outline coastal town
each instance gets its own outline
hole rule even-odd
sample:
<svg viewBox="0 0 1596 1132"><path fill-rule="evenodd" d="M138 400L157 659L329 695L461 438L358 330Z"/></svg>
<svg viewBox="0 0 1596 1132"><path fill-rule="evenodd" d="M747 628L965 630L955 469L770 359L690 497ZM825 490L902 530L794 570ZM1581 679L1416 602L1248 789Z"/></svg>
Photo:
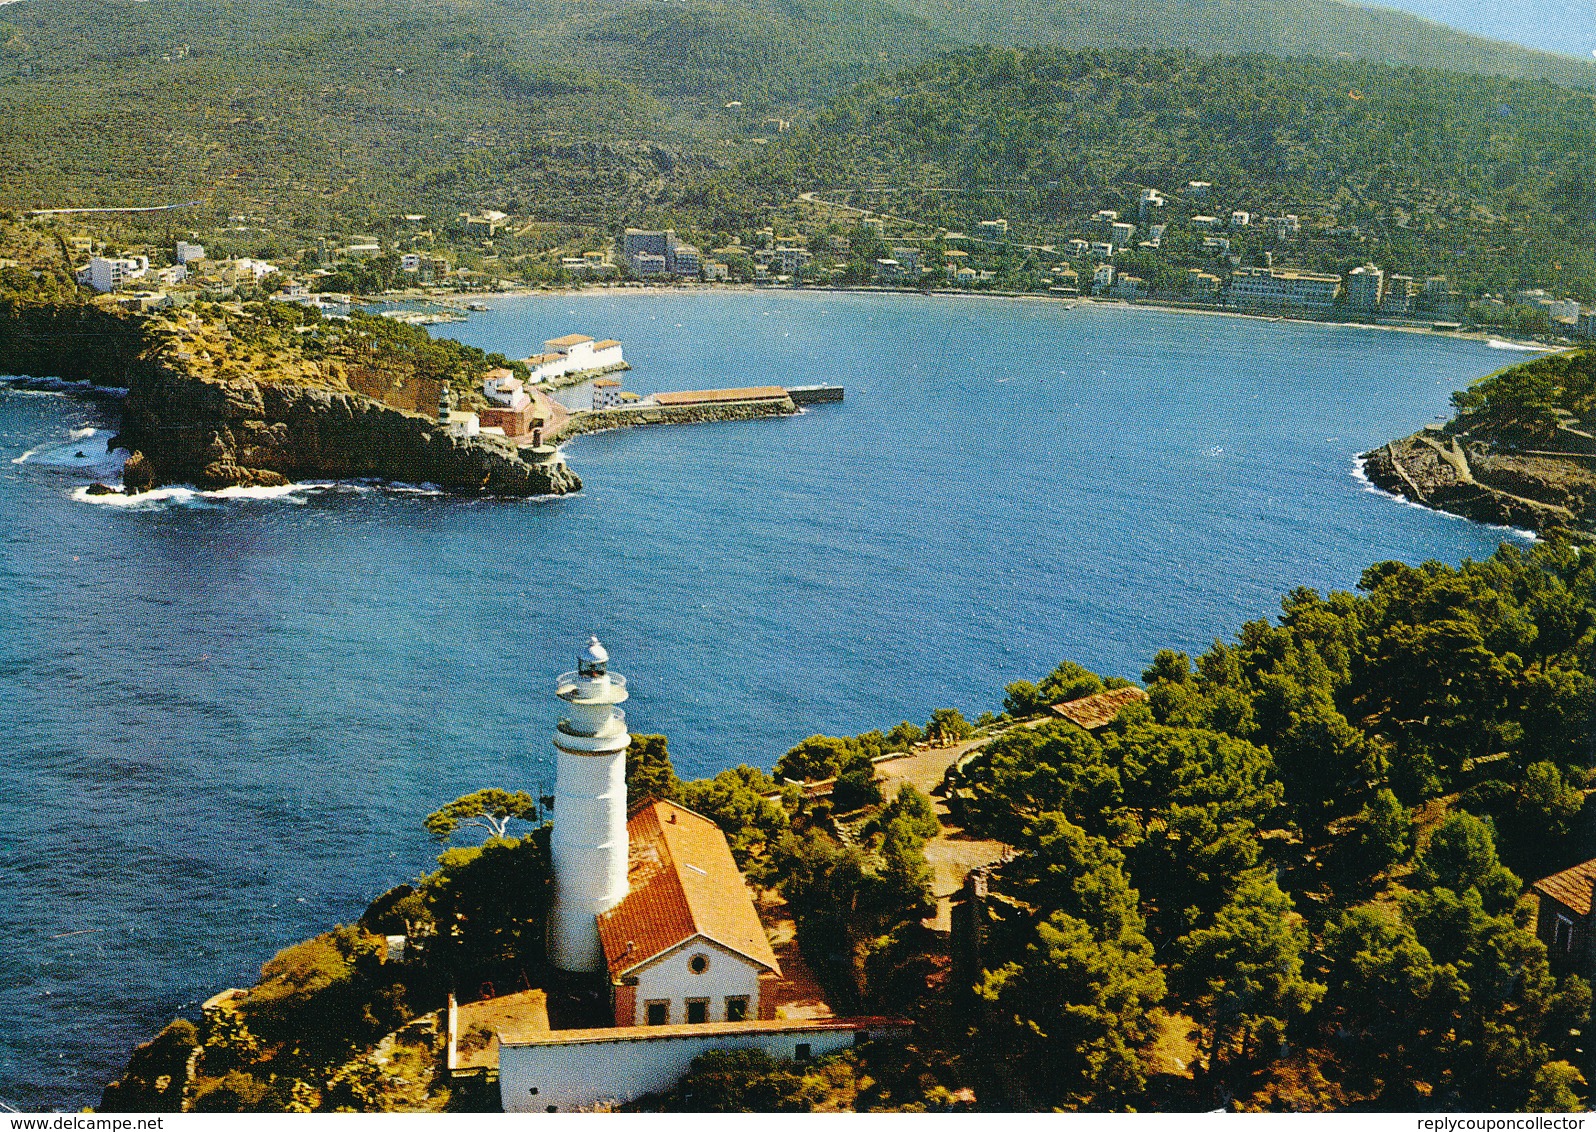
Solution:
<svg viewBox="0 0 1596 1132"><path fill-rule="evenodd" d="M420 323L468 318L472 298L536 287L820 287L1027 294L1410 328L1487 331L1559 343L1596 338L1596 308L1542 286L1498 292L1468 290L1445 274L1416 273L1401 263L1359 260L1367 234L1332 218L1260 209L1206 181L1190 180L1178 189L1127 188L1128 205L1065 218L1049 230L1025 231L1002 216L979 220L972 231L950 230L804 193L759 230L692 237L714 245L708 250L672 228L574 231L489 209L437 221L417 213L392 218L383 235L350 235L273 256L243 252L270 239L268 220L239 215L210 238L230 250L212 259L197 233L167 245L118 245L108 236L78 230L61 236L80 285L129 310L148 310L206 299L246 296L301 303L335 317L348 313L351 302L432 301L431 307L384 307L387 316ZM557 350L540 364L554 377L574 363ZM1342 271L1300 266L1306 258L1322 263L1327 257L1347 263ZM50 212L31 221L53 229L73 219ZM520 252L529 242L547 251Z"/></svg>

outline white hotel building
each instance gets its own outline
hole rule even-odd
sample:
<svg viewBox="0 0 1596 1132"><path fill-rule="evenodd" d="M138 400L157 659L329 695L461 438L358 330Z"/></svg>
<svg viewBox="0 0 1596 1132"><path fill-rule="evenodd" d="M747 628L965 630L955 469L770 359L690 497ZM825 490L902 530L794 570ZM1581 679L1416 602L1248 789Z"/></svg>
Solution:
<svg viewBox="0 0 1596 1132"><path fill-rule="evenodd" d="M586 335L571 334L545 341L543 353L524 359L531 373L531 382L537 383L574 373L602 372L626 367L621 342L614 340L595 340Z"/></svg>

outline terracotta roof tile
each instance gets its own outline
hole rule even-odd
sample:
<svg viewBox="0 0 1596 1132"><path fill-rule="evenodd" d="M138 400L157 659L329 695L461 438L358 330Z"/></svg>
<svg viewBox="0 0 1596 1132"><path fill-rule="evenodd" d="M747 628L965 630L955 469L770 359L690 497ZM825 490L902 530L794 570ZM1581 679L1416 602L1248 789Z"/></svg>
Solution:
<svg viewBox="0 0 1596 1132"><path fill-rule="evenodd" d="M671 802L652 801L635 808L627 824L629 842L628 895L614 908L598 916L597 924L611 977L617 979L651 959L699 935L780 974L779 964L721 830L710 820Z"/></svg>
<svg viewBox="0 0 1596 1132"><path fill-rule="evenodd" d="M1539 895L1546 896L1565 906L1580 916L1590 916L1593 896L1592 887L1596 880L1596 859L1592 859L1568 869L1535 882L1532 888Z"/></svg>
<svg viewBox="0 0 1596 1132"><path fill-rule="evenodd" d="M1127 687L1107 691L1053 706L1052 712L1088 730L1094 730L1105 726L1114 719L1122 708L1131 703L1147 700L1147 693L1138 687Z"/></svg>
<svg viewBox="0 0 1596 1132"><path fill-rule="evenodd" d="M556 347L568 347L587 342L593 342L592 337L574 333L547 341L544 345Z"/></svg>

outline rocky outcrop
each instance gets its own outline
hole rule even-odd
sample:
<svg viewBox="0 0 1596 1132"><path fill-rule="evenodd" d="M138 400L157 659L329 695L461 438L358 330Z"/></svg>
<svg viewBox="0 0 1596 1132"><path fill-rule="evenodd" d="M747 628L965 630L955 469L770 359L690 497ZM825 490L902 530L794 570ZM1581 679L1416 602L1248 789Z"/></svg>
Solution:
<svg viewBox="0 0 1596 1132"><path fill-rule="evenodd" d="M1481 522L1513 526L1541 532L1566 531L1585 541L1596 531L1596 460L1577 454L1513 451L1467 435L1431 429L1394 441L1361 456L1366 476L1375 486L1418 503Z"/></svg>
<svg viewBox="0 0 1596 1132"><path fill-rule="evenodd" d="M222 356L206 359L227 374L200 371L194 355L174 340L175 324L90 303L0 301L0 371L128 387L118 445L134 454L124 469L124 488L135 493L163 483L190 483L209 490L229 486L273 486L304 478L366 478L435 483L451 491L511 496L563 494L581 489L580 479L561 462L526 459L514 445L495 437L453 439L431 419L390 408L350 390L336 366L326 368L323 381L304 380L304 359L263 357L221 345Z"/></svg>
<svg viewBox="0 0 1596 1132"><path fill-rule="evenodd" d="M149 483L184 482L208 489L239 485L266 486L307 478L372 478L439 485L450 491L508 496L563 494L580 489L580 479L562 463L527 460L513 444L496 437L454 438L427 418L405 413L346 390L297 382L193 376L157 358L131 376L118 445L141 454L150 467Z"/></svg>

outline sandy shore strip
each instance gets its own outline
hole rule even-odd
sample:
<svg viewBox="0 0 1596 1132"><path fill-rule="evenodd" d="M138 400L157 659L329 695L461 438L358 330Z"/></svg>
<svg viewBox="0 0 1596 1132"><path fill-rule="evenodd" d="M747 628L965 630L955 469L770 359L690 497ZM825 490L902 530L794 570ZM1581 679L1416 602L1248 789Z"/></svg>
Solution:
<svg viewBox="0 0 1596 1132"><path fill-rule="evenodd" d="M1130 311L1149 311L1170 314L1222 317L1262 322L1438 336L1481 342L1501 342L1505 348L1551 353L1576 347L1570 345L1509 338L1503 332L1489 329L1438 329L1433 326L1398 325L1300 317L1287 314L1267 314L1153 301L1139 301L1005 291L972 291L952 288L858 287L775 287L744 283L677 283L628 286L592 284L562 287L518 287L497 291L424 291L412 289L355 298L363 304L376 305L394 302L429 302L454 307L459 304L509 298L598 296L616 293L671 294L758 293L768 295L887 295L892 294L939 298L982 299L1056 304L1071 307L1085 305Z"/></svg>

